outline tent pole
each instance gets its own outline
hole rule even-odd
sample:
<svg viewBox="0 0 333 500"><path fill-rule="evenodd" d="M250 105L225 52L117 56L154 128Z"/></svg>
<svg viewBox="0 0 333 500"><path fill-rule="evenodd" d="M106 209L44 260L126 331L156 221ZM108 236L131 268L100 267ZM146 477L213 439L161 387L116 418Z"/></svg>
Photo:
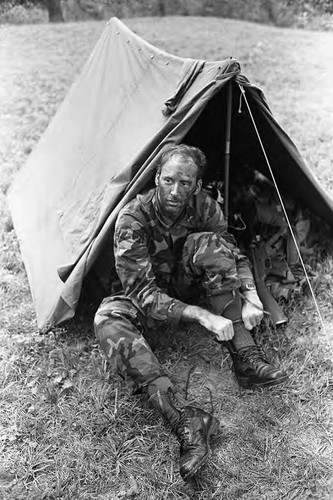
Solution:
<svg viewBox="0 0 333 500"><path fill-rule="evenodd" d="M231 128L232 106L232 80L230 79L228 83L227 94L227 112L226 116L225 137L224 173L224 213L226 221L228 222L229 214L229 188L230 154Z"/></svg>

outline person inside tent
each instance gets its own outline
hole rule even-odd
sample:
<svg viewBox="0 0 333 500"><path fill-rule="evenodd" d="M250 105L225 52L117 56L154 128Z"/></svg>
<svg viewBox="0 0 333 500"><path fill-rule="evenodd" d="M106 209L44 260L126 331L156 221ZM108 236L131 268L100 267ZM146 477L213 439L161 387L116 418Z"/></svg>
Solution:
<svg viewBox="0 0 333 500"><path fill-rule="evenodd" d="M285 372L271 365L254 341L250 332L263 319L263 307L257 294L249 262L236 246L233 236L228 233L224 216L219 204L201 189L206 158L200 149L183 144L167 146L163 151L155 178L155 188L137 196L122 209L117 219L114 238L114 250L116 269L123 288L122 293L105 298L95 315L95 331L101 346L112 365L135 390L146 394L151 405L157 409L175 432L181 444L180 473L184 480L190 479L208 458L210 437L218 428L218 420L200 408L184 405L171 380L165 373L145 338L145 333L150 329L159 329L160 324L198 323L219 340L225 342L232 356L235 374L240 385L246 387L263 387L282 383L288 377ZM194 305L199 295L205 298L207 306Z"/></svg>

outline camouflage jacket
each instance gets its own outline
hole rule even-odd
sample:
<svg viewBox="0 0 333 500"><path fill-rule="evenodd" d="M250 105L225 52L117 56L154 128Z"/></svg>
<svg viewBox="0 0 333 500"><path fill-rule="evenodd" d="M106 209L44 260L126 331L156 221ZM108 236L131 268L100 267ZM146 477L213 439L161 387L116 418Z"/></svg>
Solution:
<svg viewBox="0 0 333 500"><path fill-rule="evenodd" d="M177 263L181 257L183 245L189 234L207 231L220 232L231 247L235 258L238 276L241 284L253 283L253 278L248 259L241 254L235 243L234 237L227 232L227 225L222 211L218 203L207 194L202 191L192 198L180 217L172 226L167 226L162 220L158 203L155 193L155 188L143 194L139 195L125 206L120 212L116 222L114 242L114 252L117 273L122 284L124 293L145 315L159 321L171 321L178 324L182 313L187 304L170 295L169 283L177 267Z"/></svg>

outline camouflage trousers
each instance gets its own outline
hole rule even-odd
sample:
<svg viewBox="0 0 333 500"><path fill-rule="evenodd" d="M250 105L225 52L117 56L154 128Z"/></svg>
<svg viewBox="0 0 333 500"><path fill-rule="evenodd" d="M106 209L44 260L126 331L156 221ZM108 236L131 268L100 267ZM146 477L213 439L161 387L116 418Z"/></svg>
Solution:
<svg viewBox="0 0 333 500"><path fill-rule="evenodd" d="M127 296L115 295L104 299L95 316L94 326L96 335L104 352L113 367L135 391L139 391L150 382L159 377L165 376L164 371L145 337L150 328L158 329L162 325L146 316ZM220 235L208 232L190 234L186 240L178 270L170 287L173 292L168 294L185 302L184 297L189 299L194 289L197 298L199 284L207 299L209 308L218 314L222 314L235 322L241 318L241 307L240 298L233 292L241 285L237 276L235 259L226 242Z"/></svg>

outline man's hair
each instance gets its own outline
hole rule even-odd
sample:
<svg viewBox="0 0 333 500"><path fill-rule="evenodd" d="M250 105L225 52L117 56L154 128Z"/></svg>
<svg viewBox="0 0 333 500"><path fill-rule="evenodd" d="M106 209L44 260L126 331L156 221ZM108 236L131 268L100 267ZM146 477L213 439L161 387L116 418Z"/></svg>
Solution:
<svg viewBox="0 0 333 500"><path fill-rule="evenodd" d="M199 148L191 146L185 144L173 145L175 144L166 146L162 153L160 162L157 168L157 172L160 173L164 165L173 157L177 157L183 160L189 160L197 166L197 180L202 178L207 163L206 158L204 154Z"/></svg>

